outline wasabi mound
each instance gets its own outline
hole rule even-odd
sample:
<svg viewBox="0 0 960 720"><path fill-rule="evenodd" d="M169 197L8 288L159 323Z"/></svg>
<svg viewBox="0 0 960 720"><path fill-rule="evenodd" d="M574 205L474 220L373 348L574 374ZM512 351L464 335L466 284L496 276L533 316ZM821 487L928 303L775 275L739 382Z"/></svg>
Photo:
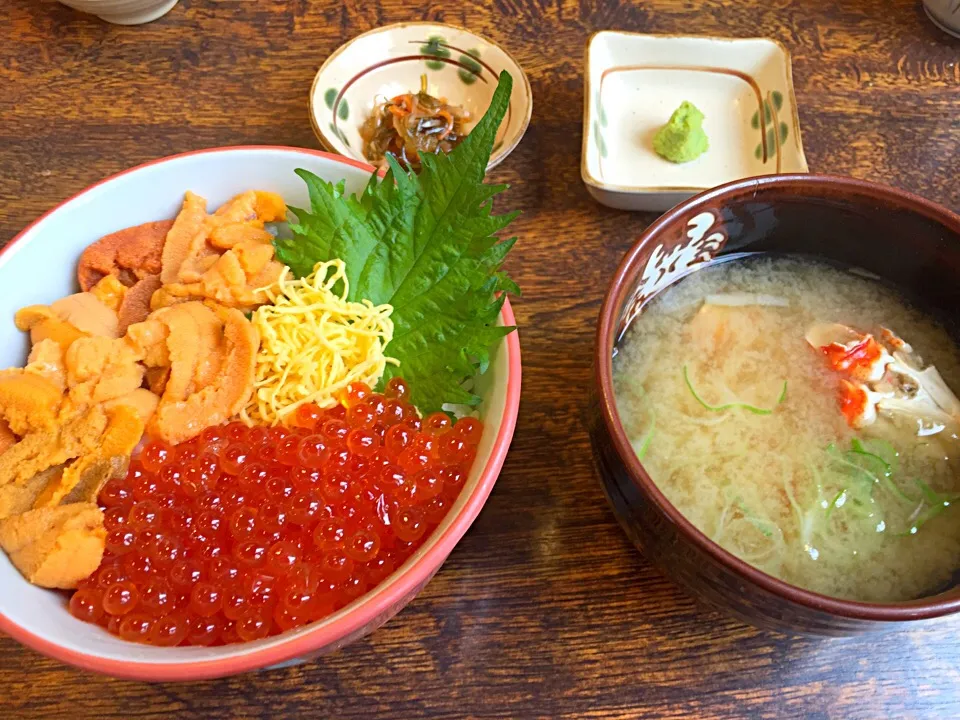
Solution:
<svg viewBox="0 0 960 720"><path fill-rule="evenodd" d="M707 151L709 144L707 136L702 128L704 114L691 103L684 101L672 115L668 123L659 129L654 137L653 146L657 154L669 161L676 163L684 163L694 160Z"/></svg>

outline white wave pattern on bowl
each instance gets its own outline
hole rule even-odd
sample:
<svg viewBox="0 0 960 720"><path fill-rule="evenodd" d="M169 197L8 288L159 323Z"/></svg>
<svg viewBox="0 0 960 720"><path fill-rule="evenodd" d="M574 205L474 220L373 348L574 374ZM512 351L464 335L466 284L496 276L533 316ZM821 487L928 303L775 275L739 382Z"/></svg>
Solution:
<svg viewBox="0 0 960 720"><path fill-rule="evenodd" d="M713 259L726 243L727 237L721 226L715 227L721 220L713 211L703 211L687 222L688 229L686 233L689 242L676 245L671 251L665 252L662 242L653 250L642 273L640 282L624 312L618 328L617 337L621 337L629 325L640 313L645 303L663 288L673 283L677 278L694 270L704 263Z"/></svg>

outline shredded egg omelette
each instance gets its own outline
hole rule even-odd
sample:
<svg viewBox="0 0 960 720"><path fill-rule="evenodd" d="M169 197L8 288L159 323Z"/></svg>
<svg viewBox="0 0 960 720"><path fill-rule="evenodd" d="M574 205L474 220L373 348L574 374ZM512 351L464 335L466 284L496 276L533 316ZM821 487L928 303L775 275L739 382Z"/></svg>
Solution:
<svg viewBox="0 0 960 720"><path fill-rule="evenodd" d="M392 306L388 304L375 306L369 301L352 302L347 300L349 286L343 261L336 259L316 265L312 274L299 280L292 279L288 267L275 285L262 289L271 302L254 311L251 321L261 335L261 345L256 359L254 395L239 417L247 424L280 424L301 405L312 402L324 409L337 403L338 394L353 382L362 382L373 388L382 376L387 363L398 365L398 360L384 356L384 349L393 337Z"/></svg>

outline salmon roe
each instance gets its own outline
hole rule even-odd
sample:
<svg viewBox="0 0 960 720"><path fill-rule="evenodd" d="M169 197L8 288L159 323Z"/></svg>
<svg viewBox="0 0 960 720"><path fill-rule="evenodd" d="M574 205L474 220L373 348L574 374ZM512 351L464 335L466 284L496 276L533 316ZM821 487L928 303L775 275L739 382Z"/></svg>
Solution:
<svg viewBox="0 0 960 720"><path fill-rule="evenodd" d="M378 585L415 551L442 520L458 496L476 456L483 425L473 417L452 421L436 413L425 419L406 401L407 385L394 378L382 396L357 383L341 395L341 404L325 411L314 405L300 406L286 427L247 427L237 422L206 429L198 438L174 447L151 440L131 463L127 477L109 481L100 493L107 535L105 556L98 570L82 582L68 604L70 612L79 619L101 625L122 639L160 646L194 645L209 646L261 639L326 617Z"/></svg>

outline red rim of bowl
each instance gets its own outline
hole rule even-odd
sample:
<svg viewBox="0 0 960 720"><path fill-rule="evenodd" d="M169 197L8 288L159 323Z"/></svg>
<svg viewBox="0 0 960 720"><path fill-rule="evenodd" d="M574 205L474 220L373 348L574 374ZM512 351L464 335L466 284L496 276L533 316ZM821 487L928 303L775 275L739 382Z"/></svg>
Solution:
<svg viewBox="0 0 960 720"><path fill-rule="evenodd" d="M389 586L370 599L359 598L354 608L336 621L290 638L269 648L255 649L236 657L165 663L152 663L112 659L69 649L31 633L0 613L0 630L28 647L58 660L87 670L122 678L155 681L201 680L248 672L299 658L320 650L362 629L425 583L442 564L478 515L494 485L504 461L515 429L520 399L521 364L518 334L515 330L505 338L508 366L506 400L498 435L474 491L452 523L423 556L394 579ZM251 145L222 147L181 153L145 163L105 178L55 206L31 223L0 250L0 254L20 240L39 223L62 207L110 181L147 167L190 156L241 151L277 151L316 156L373 173L375 168L365 163L318 150L280 146ZM508 299L502 307L501 318L505 325L516 325Z"/></svg>
<svg viewBox="0 0 960 720"><path fill-rule="evenodd" d="M948 599L929 598L894 604L870 603L838 599L800 588L768 575L733 555L711 540L682 515L657 487L638 459L622 427L616 408L612 379L612 356L608 350L614 343L619 308L632 290L627 281L636 263L641 247L682 218L718 201L747 195L769 186L800 189L838 188L848 190L876 201L883 201L939 222L960 236L960 216L941 206L911 193L887 186L840 176L796 174L766 176L735 181L704 192L674 207L655 221L639 238L626 254L615 272L602 306L596 339L595 374L602 417L615 448L632 481L642 493L649 497L695 547L729 570L766 591L806 607L844 617L871 621L898 622L939 617L960 611L960 595Z"/></svg>

